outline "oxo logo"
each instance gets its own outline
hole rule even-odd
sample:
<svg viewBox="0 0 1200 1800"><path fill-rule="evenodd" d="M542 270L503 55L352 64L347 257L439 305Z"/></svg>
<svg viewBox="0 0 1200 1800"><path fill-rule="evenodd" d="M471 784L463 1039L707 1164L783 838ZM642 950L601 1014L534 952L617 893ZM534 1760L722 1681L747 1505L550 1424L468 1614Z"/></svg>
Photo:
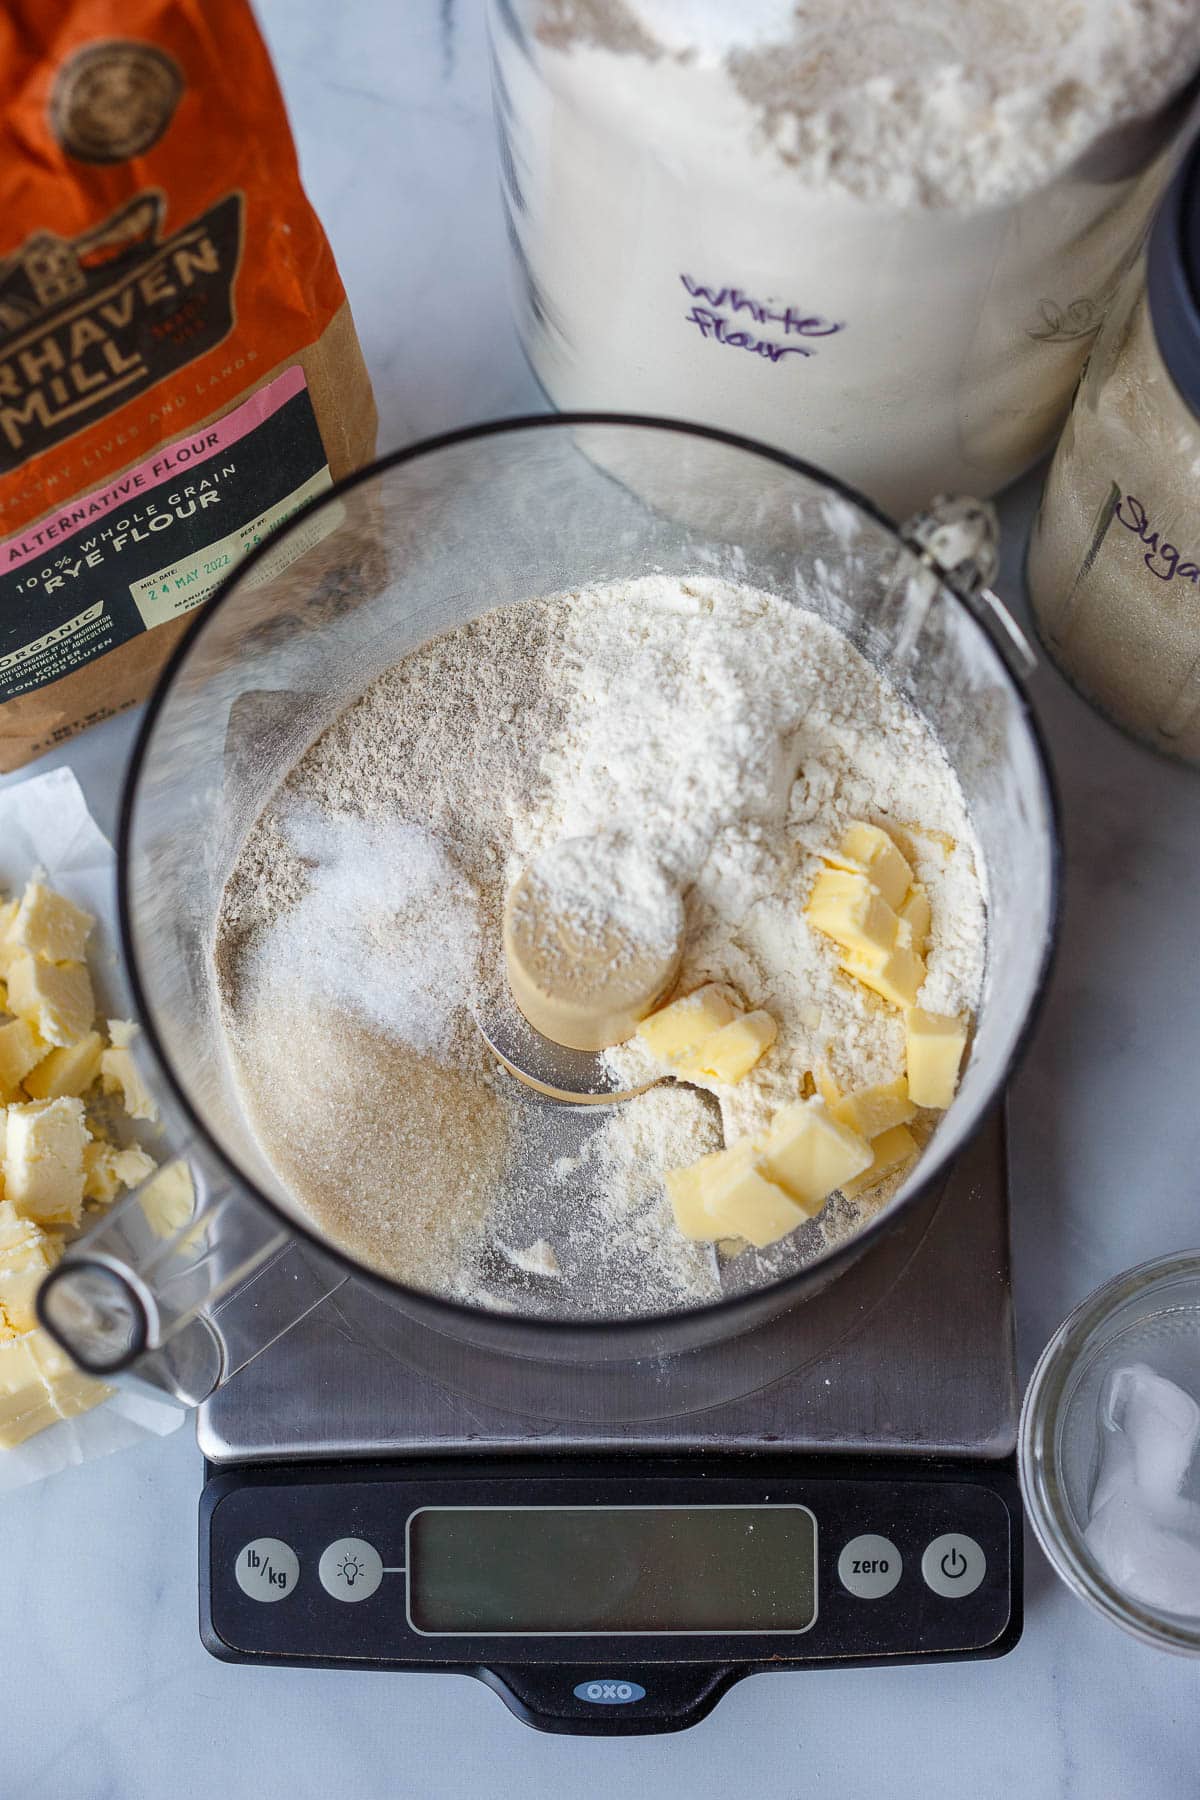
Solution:
<svg viewBox="0 0 1200 1800"><path fill-rule="evenodd" d="M576 1698L595 1704L625 1704L644 1699L646 1690L638 1684L624 1680L598 1679L579 1683L573 1691Z"/></svg>

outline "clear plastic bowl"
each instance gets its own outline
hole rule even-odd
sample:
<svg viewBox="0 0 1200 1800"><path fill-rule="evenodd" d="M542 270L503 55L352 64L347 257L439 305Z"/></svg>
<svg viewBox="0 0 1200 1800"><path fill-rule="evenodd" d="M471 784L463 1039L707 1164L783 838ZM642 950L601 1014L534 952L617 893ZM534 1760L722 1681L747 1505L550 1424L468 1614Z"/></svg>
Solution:
<svg viewBox="0 0 1200 1800"><path fill-rule="evenodd" d="M1200 1251L1186 1251L1160 1258L1124 1272L1094 1292L1065 1320L1043 1351L1027 1390L1021 1418L1019 1450L1021 1483L1031 1524L1049 1561L1068 1587L1106 1617L1150 1645L1182 1654L1200 1655L1200 1620L1157 1610L1129 1597L1111 1583L1083 1541L1100 1453L1100 1397L1110 1371L1126 1362L1145 1362L1192 1393L1200 1383Z"/></svg>

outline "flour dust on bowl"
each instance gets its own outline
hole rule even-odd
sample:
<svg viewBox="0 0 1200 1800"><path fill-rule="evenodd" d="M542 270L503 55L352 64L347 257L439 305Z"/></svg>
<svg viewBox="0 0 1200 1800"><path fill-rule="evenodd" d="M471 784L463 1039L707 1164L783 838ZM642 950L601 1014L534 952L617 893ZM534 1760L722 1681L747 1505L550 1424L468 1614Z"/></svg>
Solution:
<svg viewBox="0 0 1200 1800"><path fill-rule="evenodd" d="M45 1302L50 1323L93 1368L141 1358L145 1373L197 1399L346 1278L364 1282L408 1319L466 1343L530 1359L587 1364L683 1351L729 1338L822 1289L909 1213L972 1136L1006 1080L1044 976L1054 914L1055 834L1046 771L995 597L942 572L954 527L900 533L862 500L788 457L700 427L600 415L512 421L450 435L384 461L310 508L238 572L170 665L144 727L124 800L121 853L123 927L133 981L205 1195L201 1212L174 1244L142 1254L116 1218L64 1266ZM518 1078L491 1050L500 1014L559 1033L569 1105ZM576 1081L578 1058L608 1081L590 1094Z"/></svg>

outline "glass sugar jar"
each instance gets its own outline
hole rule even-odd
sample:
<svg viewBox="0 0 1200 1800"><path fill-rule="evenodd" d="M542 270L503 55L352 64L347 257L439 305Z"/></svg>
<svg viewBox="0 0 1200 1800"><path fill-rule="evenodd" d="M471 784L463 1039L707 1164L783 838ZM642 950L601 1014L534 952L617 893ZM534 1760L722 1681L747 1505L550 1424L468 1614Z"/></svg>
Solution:
<svg viewBox="0 0 1200 1800"><path fill-rule="evenodd" d="M1053 461L1030 546L1027 574L1035 617L1046 648L1076 687L1115 723L1163 752L1200 765L1200 138L1193 145L1166 196L1152 230L1146 255L1129 273L1101 330Z"/></svg>

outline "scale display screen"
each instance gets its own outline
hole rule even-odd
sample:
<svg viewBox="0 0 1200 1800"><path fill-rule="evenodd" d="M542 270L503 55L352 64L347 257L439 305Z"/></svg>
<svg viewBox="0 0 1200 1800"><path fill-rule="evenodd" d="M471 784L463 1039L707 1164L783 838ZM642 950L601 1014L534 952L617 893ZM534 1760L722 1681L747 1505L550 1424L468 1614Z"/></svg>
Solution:
<svg viewBox="0 0 1200 1800"><path fill-rule="evenodd" d="M646 1633L806 1632L816 1620L816 1519L800 1504L624 1507L428 1507L412 1515L408 1528L408 1606L412 1629L428 1635L570 1635Z"/></svg>

